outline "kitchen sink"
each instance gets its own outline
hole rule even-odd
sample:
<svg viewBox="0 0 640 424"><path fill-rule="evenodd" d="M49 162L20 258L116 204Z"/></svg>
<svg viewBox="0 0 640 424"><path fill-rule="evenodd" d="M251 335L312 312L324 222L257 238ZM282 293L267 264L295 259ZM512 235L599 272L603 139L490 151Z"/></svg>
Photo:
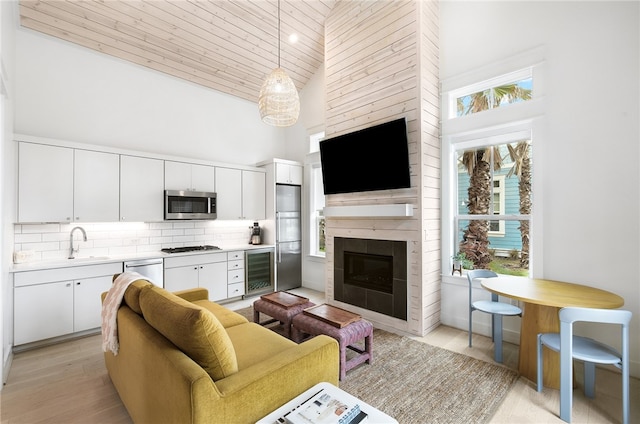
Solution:
<svg viewBox="0 0 640 424"><path fill-rule="evenodd" d="M98 261L111 259L110 257L106 256L89 256L91 257L86 257L78 258L68 259L69 261L78 262Z"/></svg>

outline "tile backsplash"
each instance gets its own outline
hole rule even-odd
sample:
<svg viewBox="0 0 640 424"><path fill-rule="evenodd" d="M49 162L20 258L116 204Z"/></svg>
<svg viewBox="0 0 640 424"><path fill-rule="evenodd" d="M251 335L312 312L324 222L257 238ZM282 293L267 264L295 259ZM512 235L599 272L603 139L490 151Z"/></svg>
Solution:
<svg viewBox="0 0 640 424"><path fill-rule="evenodd" d="M42 261L66 259L69 254L71 230L78 225L86 231L87 241L83 241L81 231L74 231L74 247L80 247L75 257L104 256L117 256L158 251L166 247L180 247L190 245L215 245L225 249L248 245L250 229L254 221L182 221L176 222L142 223L86 223L14 224L14 252L24 252L30 261Z"/></svg>

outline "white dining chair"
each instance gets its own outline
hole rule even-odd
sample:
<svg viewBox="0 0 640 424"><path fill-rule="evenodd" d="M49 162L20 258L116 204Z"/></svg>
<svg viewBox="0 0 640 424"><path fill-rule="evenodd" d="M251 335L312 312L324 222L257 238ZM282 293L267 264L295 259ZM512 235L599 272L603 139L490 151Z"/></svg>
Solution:
<svg viewBox="0 0 640 424"><path fill-rule="evenodd" d="M502 316L522 316L522 311L519 307L503 302L499 302L497 294L491 293L491 300L483 300L473 301L472 291L472 281L478 278L492 278L497 277L496 272L481 269L468 271L467 276L469 287L469 347L472 347L472 314L475 310L487 313L492 314L492 339L494 342L494 360L499 363L503 363L502 344L503 337L502 334Z"/></svg>
<svg viewBox="0 0 640 424"><path fill-rule="evenodd" d="M571 422L573 385L573 359L584 361L584 394L589 398L595 398L595 364L609 364L620 368L622 373L622 388L623 424L629 424L629 324L632 312L624 310L566 307L561 309L559 313L560 325L560 333L538 333L537 352L537 392L542 391L543 382L542 347L545 346L560 353L560 418L566 422ZM599 323L616 324L621 325L621 353L609 346L593 339L573 335L573 324L578 321Z"/></svg>

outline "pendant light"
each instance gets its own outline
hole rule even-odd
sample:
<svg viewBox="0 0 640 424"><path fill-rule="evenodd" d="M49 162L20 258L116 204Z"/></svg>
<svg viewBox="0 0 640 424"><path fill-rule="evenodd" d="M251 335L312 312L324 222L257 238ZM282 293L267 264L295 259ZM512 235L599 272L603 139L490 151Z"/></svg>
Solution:
<svg viewBox="0 0 640 424"><path fill-rule="evenodd" d="M295 124L299 115L300 104L297 90L292 80L280 66L280 0L278 0L278 67L274 69L264 82L261 88L258 101L259 110L262 121L267 124L279 127L286 127Z"/></svg>

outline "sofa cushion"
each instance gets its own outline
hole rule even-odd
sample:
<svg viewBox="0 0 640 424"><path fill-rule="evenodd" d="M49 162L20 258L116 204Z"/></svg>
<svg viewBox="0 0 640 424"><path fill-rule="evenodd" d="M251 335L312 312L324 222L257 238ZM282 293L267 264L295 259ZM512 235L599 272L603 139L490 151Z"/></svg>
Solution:
<svg viewBox="0 0 640 424"><path fill-rule="evenodd" d="M248 321L245 317L225 307L213 302L206 300L198 300L192 302L195 304L201 306L206 309L213 313L223 326L223 327L228 328L236 325L243 324L247 323Z"/></svg>
<svg viewBox="0 0 640 424"><path fill-rule="evenodd" d="M155 286L150 286L143 289L140 295L140 304L144 318L147 322L203 368L211 377L215 381L238 372L238 366L235 351L232 343L224 328L213 314L206 309L182 299L163 289Z"/></svg>
<svg viewBox="0 0 640 424"><path fill-rule="evenodd" d="M137 280L130 284L125 291L124 296L124 302L135 312L140 315L142 315L142 311L140 305L140 294L143 288L151 285L150 281L144 280Z"/></svg>
<svg viewBox="0 0 640 424"><path fill-rule="evenodd" d="M280 335L269 329L254 323L246 323L227 328L227 331L237 354L238 369L243 370L254 365L262 363L276 357L283 352L296 346L296 343Z"/></svg>

